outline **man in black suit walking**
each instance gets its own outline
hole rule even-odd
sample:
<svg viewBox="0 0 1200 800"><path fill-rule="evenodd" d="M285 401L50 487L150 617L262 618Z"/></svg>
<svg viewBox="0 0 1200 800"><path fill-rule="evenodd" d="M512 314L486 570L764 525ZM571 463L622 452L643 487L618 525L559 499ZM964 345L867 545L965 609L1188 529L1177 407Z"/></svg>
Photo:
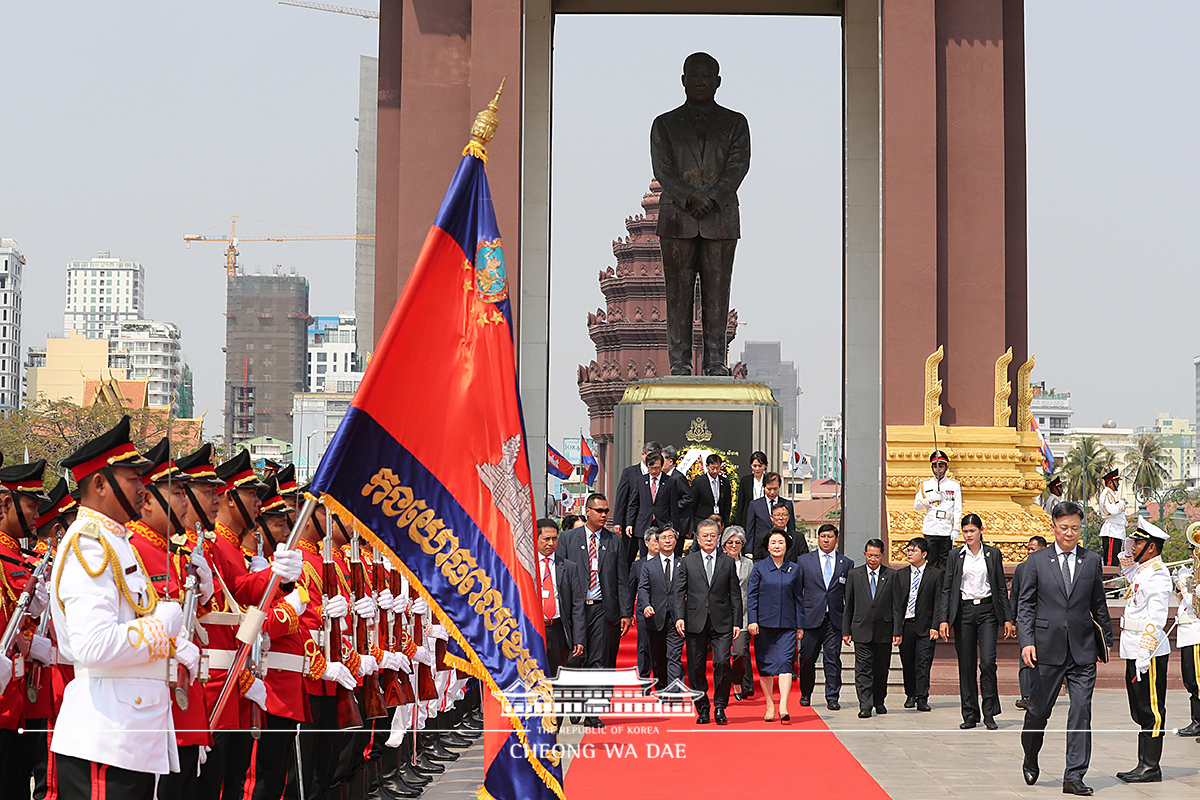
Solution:
<svg viewBox="0 0 1200 800"><path fill-rule="evenodd" d="M749 507L745 512L746 521L746 544L744 552L756 560L760 560L767 557L766 542L767 535L775 526L771 516L775 507L782 506L788 510L788 518L785 529L793 541L797 540L794 518L794 509L792 501L780 497L782 479L778 472L768 472L763 475L763 496L750 502Z"/></svg>
<svg viewBox="0 0 1200 800"><path fill-rule="evenodd" d="M1026 709L1036 680L1037 672L1035 667L1028 666L1022 661L1019 667L1019 684L1021 696L1015 705L1019 709ZM1027 567L1027 562L1023 561L1015 567L1010 586L1010 608L1015 617L1024 572ZM1047 543L1046 539L1038 534L1029 539L1026 546L1027 556L1046 547ZM1054 504L1047 504L1051 511L1062 499L1051 494Z"/></svg>
<svg viewBox="0 0 1200 800"><path fill-rule="evenodd" d="M719 514L722 528L726 527L729 523L732 501L731 484L728 478L722 472L722 457L714 453L706 458L706 472L696 477L690 485L691 513L693 520L693 530L697 530L699 521Z"/></svg>
<svg viewBox="0 0 1200 800"><path fill-rule="evenodd" d="M651 452L662 452L659 443L652 441L646 441L643 446L641 461L622 470L615 492L615 499L610 520L621 537L621 547L627 563L632 563L638 552L638 545L634 537L634 521L628 517L628 508L631 495L635 490L642 476L648 474L647 457Z"/></svg>
<svg viewBox="0 0 1200 800"><path fill-rule="evenodd" d="M829 710L840 710L841 668L841 638L847 576L855 562L836 551L840 534L834 525L826 523L821 526L817 535L818 550L809 552L797 559L798 572L795 587L798 603L798 624L800 628L800 663L798 670L802 706L809 706L815 683L815 663L819 654L823 654L823 663L826 701Z"/></svg>
<svg viewBox="0 0 1200 800"><path fill-rule="evenodd" d="M615 668L620 639L632 625L633 602L629 579L629 564L622 555L618 535L605 528L611 508L605 495L594 493L587 497L585 525L565 532L560 536L558 555L575 563L579 568L584 581L586 638L585 653L585 667L593 669ZM592 727L602 727L600 720L590 716L584 721Z"/></svg>
<svg viewBox="0 0 1200 800"><path fill-rule="evenodd" d="M688 679L691 689L703 693L696 701L697 724L707 724L709 720L709 701L706 668L710 645L713 655L715 721L719 725L727 724L725 709L728 703L732 677L731 650L733 639L740 635L743 615L740 582L735 561L717 548L720 526L715 520L703 519L697 523L695 538L698 546L679 562L678 574L673 579L674 610L677 615L676 628L679 635L685 637L688 659Z"/></svg>
<svg viewBox="0 0 1200 800"><path fill-rule="evenodd" d="M559 668L584 655L586 630L583 579L575 562L555 556L560 534L556 523L550 519L539 519L538 524L538 562L537 579L545 629L547 654L552 678L557 675Z"/></svg>
<svg viewBox="0 0 1200 800"><path fill-rule="evenodd" d="M1063 793L1090 796L1094 791L1082 782L1091 758L1091 703L1096 677L1096 660L1104 658L1112 644L1112 623L1104 594L1101 558L1080 546L1084 514L1082 507L1071 500L1056 505L1053 515L1054 544L1027 557L1017 609L1017 623L1024 664L1038 669L1038 677L1026 711L1022 735L1024 758L1022 769L1026 784L1034 785L1039 775L1038 757L1046 726L1061 687L1066 681L1069 701Z"/></svg>
<svg viewBox="0 0 1200 800"><path fill-rule="evenodd" d="M676 532L669 526L655 532L654 537L658 545L658 554L642 561L641 575L638 590L638 607L645 620L645 627L657 690L664 690L670 682L683 677L682 653L683 649L683 638L676 629L677 616L674 611L673 583L680 561L675 552Z"/></svg>
<svg viewBox="0 0 1200 800"><path fill-rule="evenodd" d="M880 539L869 539L864 550L865 563L851 570L847 581L843 619L843 642L854 645L856 692L860 707L859 718L870 718L873 709L877 714L887 714L885 700L892 647L899 644L901 627L896 619L893 594L894 572L882 563L884 545Z"/></svg>
<svg viewBox="0 0 1200 800"><path fill-rule="evenodd" d="M942 571L927 562L928 545L924 537L915 537L909 541L905 552L909 565L898 571L894 588L896 602L895 613L901 624L900 654L906 698L904 707L924 712L932 710L928 702L931 667L938 635L936 616L942 593Z"/></svg>
<svg viewBox="0 0 1200 800"><path fill-rule="evenodd" d="M663 471L663 455L657 451L646 454L647 474L640 476L631 492L625 519L632 522L635 537L639 543L639 557L646 557L645 533L650 527L660 528L672 525L678 513L677 506L679 499L677 483L667 477Z"/></svg>

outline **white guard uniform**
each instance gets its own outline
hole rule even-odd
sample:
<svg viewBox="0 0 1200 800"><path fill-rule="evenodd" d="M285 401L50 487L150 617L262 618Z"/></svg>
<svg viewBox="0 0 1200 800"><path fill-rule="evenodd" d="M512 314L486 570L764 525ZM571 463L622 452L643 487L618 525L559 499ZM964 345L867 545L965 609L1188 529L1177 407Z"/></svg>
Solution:
<svg viewBox="0 0 1200 800"><path fill-rule="evenodd" d="M160 774L180 771L167 678L169 640L161 623L155 617L140 617L124 594L143 607L149 603L153 591L129 541L126 527L91 509L82 508L59 546L53 569L51 611L58 637L60 660L75 664L75 677L66 688L50 748L55 753L138 772ZM117 582L124 581L125 593Z"/></svg>
<svg viewBox="0 0 1200 800"><path fill-rule="evenodd" d="M960 484L952 478L944 477L939 482L937 478L931 476L922 483L914 497L914 508L926 511L922 526L922 532L925 537L936 536L950 537L952 541L957 539L962 512L962 496ZM924 501L933 503L927 510Z"/></svg>
<svg viewBox="0 0 1200 800"><path fill-rule="evenodd" d="M1200 598L1197 594L1200 587L1194 587L1189 591L1185 591L1186 580L1192 575L1192 569L1190 565L1186 565L1177 570L1175 577L1175 590L1180 599L1177 609L1176 618L1176 647L1181 648L1191 645L1200 644L1200 617L1198 613L1200 609Z"/></svg>
<svg viewBox="0 0 1200 800"><path fill-rule="evenodd" d="M1123 617L1120 644L1120 658L1137 660L1138 673L1142 673L1149 669L1150 658L1169 654L1171 648L1169 638L1165 633L1173 581L1159 556L1147 562L1123 567L1123 573L1130 584Z"/></svg>
<svg viewBox="0 0 1200 800"><path fill-rule="evenodd" d="M1044 509L1048 515L1053 516L1054 508L1063 501L1063 498L1052 494L1048 494L1043 504Z"/></svg>
<svg viewBox="0 0 1200 800"><path fill-rule="evenodd" d="M1119 498L1114 491L1106 486L1100 496L1101 515L1105 518L1100 531L1101 536L1124 540L1126 533L1125 501Z"/></svg>

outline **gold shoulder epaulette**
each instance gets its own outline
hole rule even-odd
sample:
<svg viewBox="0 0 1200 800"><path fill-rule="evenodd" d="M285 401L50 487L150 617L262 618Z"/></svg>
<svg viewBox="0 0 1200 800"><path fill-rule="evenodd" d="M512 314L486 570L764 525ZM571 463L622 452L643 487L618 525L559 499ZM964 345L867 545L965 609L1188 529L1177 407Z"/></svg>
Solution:
<svg viewBox="0 0 1200 800"><path fill-rule="evenodd" d="M209 541L215 541L217 537L215 531L205 531L204 534L205 539Z"/></svg>
<svg viewBox="0 0 1200 800"><path fill-rule="evenodd" d="M87 536L94 539L98 539L101 537L102 529L95 521L88 521L77 531L78 535Z"/></svg>

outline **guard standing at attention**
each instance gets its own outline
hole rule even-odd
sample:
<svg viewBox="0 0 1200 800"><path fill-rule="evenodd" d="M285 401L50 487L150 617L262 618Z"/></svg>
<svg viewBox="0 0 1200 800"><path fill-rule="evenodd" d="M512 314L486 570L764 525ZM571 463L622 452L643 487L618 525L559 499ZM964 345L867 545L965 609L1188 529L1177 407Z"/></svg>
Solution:
<svg viewBox="0 0 1200 800"><path fill-rule="evenodd" d="M1179 599L1176 614L1176 646L1180 653L1182 680L1190 696L1191 721L1189 725L1177 731L1178 735L1190 737L1200 735L1200 588L1198 584L1197 566L1200 562L1200 554L1196 542L1200 541L1200 527L1193 523L1189 528L1188 537L1192 545L1192 562L1181 567L1174 576L1175 591Z"/></svg>
<svg viewBox="0 0 1200 800"><path fill-rule="evenodd" d="M1103 475L1105 487L1100 496L1100 509L1104 520L1100 532L1102 547L1101 557L1104 566L1114 566L1118 564L1118 556L1126 535L1125 501L1117 495L1120 481L1119 470L1114 468Z"/></svg>
<svg viewBox="0 0 1200 800"><path fill-rule="evenodd" d="M961 486L956 480L946 477L948 469L948 457L944 451L936 450L929 456L933 477L925 480L918 488L914 500L914 508L926 511L922 526L922 532L928 543L928 559L930 564L939 569L945 569L947 557L956 538L958 522L962 516L962 505Z"/></svg>

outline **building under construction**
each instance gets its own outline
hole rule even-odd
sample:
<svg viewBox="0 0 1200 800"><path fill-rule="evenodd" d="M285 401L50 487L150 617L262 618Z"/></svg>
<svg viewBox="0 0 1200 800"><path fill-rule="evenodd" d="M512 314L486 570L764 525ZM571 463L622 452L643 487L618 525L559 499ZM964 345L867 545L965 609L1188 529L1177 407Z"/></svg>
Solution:
<svg viewBox="0 0 1200 800"><path fill-rule="evenodd" d="M227 277L227 306L225 435L227 443L234 444L266 434L289 442L292 434L291 412L294 393L305 391L306 367L306 333L309 322L309 285L306 278L294 274L248 275L238 273Z"/></svg>

